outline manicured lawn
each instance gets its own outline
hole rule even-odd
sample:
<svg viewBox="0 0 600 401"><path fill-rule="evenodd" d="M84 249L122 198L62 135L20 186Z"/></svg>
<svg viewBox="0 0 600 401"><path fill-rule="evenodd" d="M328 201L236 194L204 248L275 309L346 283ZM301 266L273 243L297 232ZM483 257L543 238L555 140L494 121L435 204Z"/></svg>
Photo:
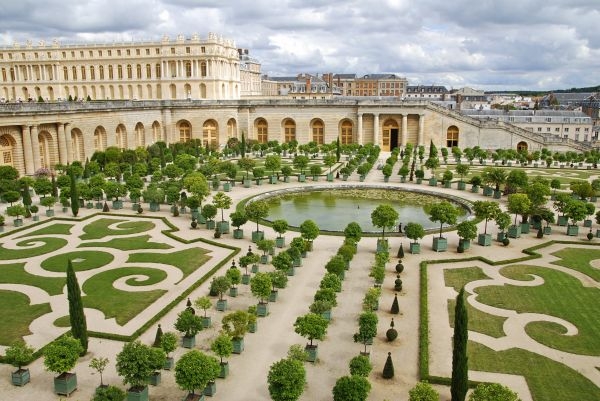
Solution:
<svg viewBox="0 0 600 401"><path fill-rule="evenodd" d="M506 318L486 313L479 310L467 303L468 325L469 330L484 334L496 338L500 338L506 335L503 329L503 325L506 320ZM454 327L454 313L456 301L454 300L448 300L448 308L449 322L451 327Z"/></svg>
<svg viewBox="0 0 600 401"><path fill-rule="evenodd" d="M525 287L509 285L480 287L476 290L480 302L493 306L516 311L520 313L539 313L558 317L570 322L578 328L578 335L568 336L561 335L563 329L551 324L540 322L531 323L526 328L527 334L537 341L541 343L560 350L572 353L590 355L600 355L600 337L597 333L600 329L600 290L592 287L583 287L579 281L571 276L559 271L531 266L514 265L500 269L501 273L506 277L518 280L531 280L530 274L534 274L543 278L544 284L532 287Z"/></svg>
<svg viewBox="0 0 600 401"><path fill-rule="evenodd" d="M209 260L210 260L211 256L207 255L207 250L200 248L190 248L184 250L168 253L136 253L130 254L127 262L132 263L140 262L147 263L158 263L171 265L180 269L183 273L185 278Z"/></svg>
<svg viewBox="0 0 600 401"><path fill-rule="evenodd" d="M454 288L457 292L457 293L461 290L463 286L470 282L483 279L487 279L491 278L483 272L481 268L475 266L457 269L444 269L444 279L446 286Z"/></svg>
<svg viewBox="0 0 600 401"><path fill-rule="evenodd" d="M478 343L470 341L468 344L469 370L477 370L521 375L525 377L534 401L587 401L600 400L600 388L579 373L565 365L547 358L538 354L517 348L496 352Z"/></svg>
<svg viewBox="0 0 600 401"><path fill-rule="evenodd" d="M28 296L19 292L12 291L0 290L0 314L3 328L0 332L0 344L7 346L27 335L31 334L29 326L33 320L51 311L49 303L30 305L30 301Z"/></svg>
<svg viewBox="0 0 600 401"><path fill-rule="evenodd" d="M83 229L84 234L80 236L80 240L90 240L103 238L107 236L122 235L128 235L145 232L154 228L155 226L154 222L144 220L136 221L129 221L106 218L101 218L86 225ZM110 228L110 226L115 225L116 223L115 229Z"/></svg>
<svg viewBox="0 0 600 401"><path fill-rule="evenodd" d="M45 237L43 238L27 239L17 243L17 246L23 247L19 249L8 249L3 246L4 243L0 243L0 260L10 260L26 258L41 255L55 251L67 245L68 241L62 238L51 238Z"/></svg>
<svg viewBox="0 0 600 401"><path fill-rule="evenodd" d="M551 254L562 259L552 263L554 264L570 268L585 274L597 282L600 282L600 269L592 267L590 263L593 260L600 259L600 249L585 249L585 250L573 248L566 248Z"/></svg>
<svg viewBox="0 0 600 401"><path fill-rule="evenodd" d="M83 284L82 289L85 294L83 301L85 307L94 308L103 312L107 318L116 318L118 325L123 325L137 315L163 295L167 291L161 290L134 292L122 291L113 287L113 282L120 278L135 275L141 275L149 277L143 281L138 281L132 278L126 281L128 285L135 286L151 285L160 282L166 278L166 273L162 270L139 267L128 267L124 268L115 269L100 273L90 278Z"/></svg>
<svg viewBox="0 0 600 401"><path fill-rule="evenodd" d="M82 243L78 246L79 248L86 247L102 247L118 249L124 251L144 249L170 249L173 247L166 244L150 241L151 237L150 235L143 235L141 236L122 238L117 238L104 242L90 242Z"/></svg>
<svg viewBox="0 0 600 401"><path fill-rule="evenodd" d="M14 263L12 264L0 265L0 283L7 284L21 284L39 288L45 291L51 296L61 294L66 283L66 275L64 278L48 277L43 277L30 274L24 270L24 263Z"/></svg>
<svg viewBox="0 0 600 401"><path fill-rule="evenodd" d="M45 235L70 235L72 231L70 231L74 224L55 223L23 236L18 238Z"/></svg>
<svg viewBox="0 0 600 401"><path fill-rule="evenodd" d="M44 260L41 264L41 267L46 270L56 272L65 272L68 264L68 260L72 260L72 266L75 271L82 271L94 269L104 266L111 262L115 257L111 254L106 252L96 251L75 251L57 255Z"/></svg>

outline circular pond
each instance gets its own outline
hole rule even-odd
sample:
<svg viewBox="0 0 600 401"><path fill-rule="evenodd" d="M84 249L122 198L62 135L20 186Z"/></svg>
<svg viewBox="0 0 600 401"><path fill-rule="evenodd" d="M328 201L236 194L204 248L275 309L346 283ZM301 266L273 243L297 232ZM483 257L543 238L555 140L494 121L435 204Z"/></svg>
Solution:
<svg viewBox="0 0 600 401"><path fill-rule="evenodd" d="M459 222L467 218L470 214L467 206L451 198L442 198L436 194L423 191L406 191L399 189L391 188L341 186L342 187L322 187L302 188L272 192L259 196L269 204L269 214L266 220L273 221L277 219L285 219L290 226L299 226L303 221L310 219L314 220L321 230L332 231L342 231L349 222L357 222L365 232L381 232L380 228L374 227L371 222L371 212L382 203L391 204L399 214L398 222L404 225L409 222L419 223L426 229L439 229L439 223L430 221L423 207L439 202L444 199L456 204L463 212L459 217ZM397 232L398 227L394 227L391 231Z"/></svg>

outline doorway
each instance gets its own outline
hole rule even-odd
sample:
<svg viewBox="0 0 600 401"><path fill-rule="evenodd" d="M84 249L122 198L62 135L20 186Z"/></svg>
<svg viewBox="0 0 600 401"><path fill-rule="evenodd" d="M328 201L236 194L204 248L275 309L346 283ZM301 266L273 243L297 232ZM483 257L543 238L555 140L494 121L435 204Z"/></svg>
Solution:
<svg viewBox="0 0 600 401"><path fill-rule="evenodd" d="M394 128L390 129L390 150L394 150L393 149L398 147L399 145L398 141L399 129L397 128Z"/></svg>

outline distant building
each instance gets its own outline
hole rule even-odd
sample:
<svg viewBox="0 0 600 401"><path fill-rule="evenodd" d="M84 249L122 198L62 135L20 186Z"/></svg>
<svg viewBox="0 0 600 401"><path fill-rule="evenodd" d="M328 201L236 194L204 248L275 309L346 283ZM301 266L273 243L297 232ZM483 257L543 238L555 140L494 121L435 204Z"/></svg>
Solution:
<svg viewBox="0 0 600 401"><path fill-rule="evenodd" d="M281 97L285 97L293 99L325 99L340 95L339 89L335 86L330 86L330 83L323 78L323 76L307 74L300 74L296 76L284 77L263 77L263 81L268 82L268 89L269 93L273 94L273 86L277 87L275 96ZM268 96L265 89L262 96Z"/></svg>
<svg viewBox="0 0 600 401"><path fill-rule="evenodd" d="M412 86L408 85L405 96L410 99L435 100L449 100L449 92L445 86L433 85L422 85Z"/></svg>
<svg viewBox="0 0 600 401"><path fill-rule="evenodd" d="M549 108L572 109L580 107L592 97L598 98L600 93L586 92L567 92L563 93L553 92L555 93L550 93L542 98L539 103L540 108Z"/></svg>
<svg viewBox="0 0 600 401"><path fill-rule="evenodd" d="M337 87L339 91L341 96L356 96L355 92L356 86L356 74L338 74L326 73L328 74L323 74L323 78L333 86Z"/></svg>

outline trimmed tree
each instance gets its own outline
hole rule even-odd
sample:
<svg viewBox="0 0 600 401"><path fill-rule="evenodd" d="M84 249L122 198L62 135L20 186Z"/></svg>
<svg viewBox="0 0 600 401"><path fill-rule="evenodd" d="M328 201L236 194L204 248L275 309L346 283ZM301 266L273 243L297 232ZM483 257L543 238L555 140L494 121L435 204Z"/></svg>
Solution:
<svg viewBox="0 0 600 401"><path fill-rule="evenodd" d="M278 361L271 365L267 378L269 393L273 401L295 401L302 395L306 382L306 371L302 362L293 358L286 358Z"/></svg>
<svg viewBox="0 0 600 401"><path fill-rule="evenodd" d="M155 371L154 362L152 356L153 350L149 347L138 340L132 342L126 343L123 347L122 351L117 355L116 369L118 374L123 378L123 382L131 386L129 391L134 392L139 392L147 386L148 377Z"/></svg>
<svg viewBox="0 0 600 401"><path fill-rule="evenodd" d="M245 206L245 215L250 219L256 221L256 232L259 232L259 223L260 219L263 219L268 216L269 210L269 205L264 201L260 200L256 201L250 203Z"/></svg>
<svg viewBox="0 0 600 401"><path fill-rule="evenodd" d="M362 355L357 355L351 359L349 363L349 367L351 375L356 375L366 377L368 377L372 369L372 365L368 356Z"/></svg>
<svg viewBox="0 0 600 401"><path fill-rule="evenodd" d="M56 373L60 376L66 373L74 368L77 360L83 351L80 341L70 335L65 335L60 337L44 349L44 365L47 370Z"/></svg>
<svg viewBox="0 0 600 401"><path fill-rule="evenodd" d="M497 383L481 383L476 386L475 390L471 393L468 399L470 401L521 401L517 394L507 387Z"/></svg>
<svg viewBox="0 0 600 401"><path fill-rule="evenodd" d="M439 401L440 397L438 392L427 382L418 382L409 392L409 401Z"/></svg>
<svg viewBox="0 0 600 401"><path fill-rule="evenodd" d="M456 299L454 323L453 349L451 387L451 401L464 401L468 388L468 358L467 353L468 331L468 319L467 310L465 302L464 288L462 288L459 293Z"/></svg>
<svg viewBox="0 0 600 401"><path fill-rule="evenodd" d="M71 260L68 260L66 285L67 283L67 291L69 306L69 315L71 327L71 332L74 338L78 339L83 349L81 355L82 357L87 352L88 344L87 326L86 319L83 308L83 304L81 298L81 292L72 264Z"/></svg>
<svg viewBox="0 0 600 401"><path fill-rule="evenodd" d="M389 379L393 378L395 373L394 371L394 367L393 362L391 356L391 352L388 352L388 354L383 370L382 377L385 379Z"/></svg>
<svg viewBox="0 0 600 401"><path fill-rule="evenodd" d="M447 201L443 201L438 203L437 203L428 208L429 220L433 222L439 222L440 224L439 238L442 238L443 226L445 224L451 225L456 223L458 215L458 210L454 205Z"/></svg>
<svg viewBox="0 0 600 401"><path fill-rule="evenodd" d="M487 234L487 224L489 220L493 220L501 211L501 210L497 202L487 201L475 201L473 205L473 209L476 217L485 221L484 226L484 234Z"/></svg>
<svg viewBox="0 0 600 401"><path fill-rule="evenodd" d="M295 332L303 337L307 338L310 342L309 346L313 348L313 340L322 340L327 332L328 322L325 318L320 315L313 313L309 313L302 316L297 317L294 326Z"/></svg>
<svg viewBox="0 0 600 401"><path fill-rule="evenodd" d="M312 220L307 219L300 225L300 229L301 237L305 239L308 243L308 249L312 251L312 245L314 240L319 236L320 232L318 225Z"/></svg>
<svg viewBox="0 0 600 401"><path fill-rule="evenodd" d="M371 214L371 221L374 226L382 229L382 235L381 240L385 242L385 229L395 227L399 216L395 209L391 205L385 204L380 204Z"/></svg>
<svg viewBox="0 0 600 401"><path fill-rule="evenodd" d="M189 394L195 394L196 389L203 390L209 382L218 377L221 368L219 362L215 357L209 356L197 350L193 350L184 354L177 362L175 368L175 381L180 388L189 392Z"/></svg>
<svg viewBox="0 0 600 401"><path fill-rule="evenodd" d="M370 311L360 313L358 321L359 325L359 329L357 333L355 333L353 337L355 342L361 342L364 346L364 352L366 355L367 349L367 343L371 340L377 335L377 331L378 317L374 312Z"/></svg>
<svg viewBox="0 0 600 401"><path fill-rule="evenodd" d="M371 385L367 378L356 375L344 376L338 379L333 389L333 401L365 401L370 393Z"/></svg>

